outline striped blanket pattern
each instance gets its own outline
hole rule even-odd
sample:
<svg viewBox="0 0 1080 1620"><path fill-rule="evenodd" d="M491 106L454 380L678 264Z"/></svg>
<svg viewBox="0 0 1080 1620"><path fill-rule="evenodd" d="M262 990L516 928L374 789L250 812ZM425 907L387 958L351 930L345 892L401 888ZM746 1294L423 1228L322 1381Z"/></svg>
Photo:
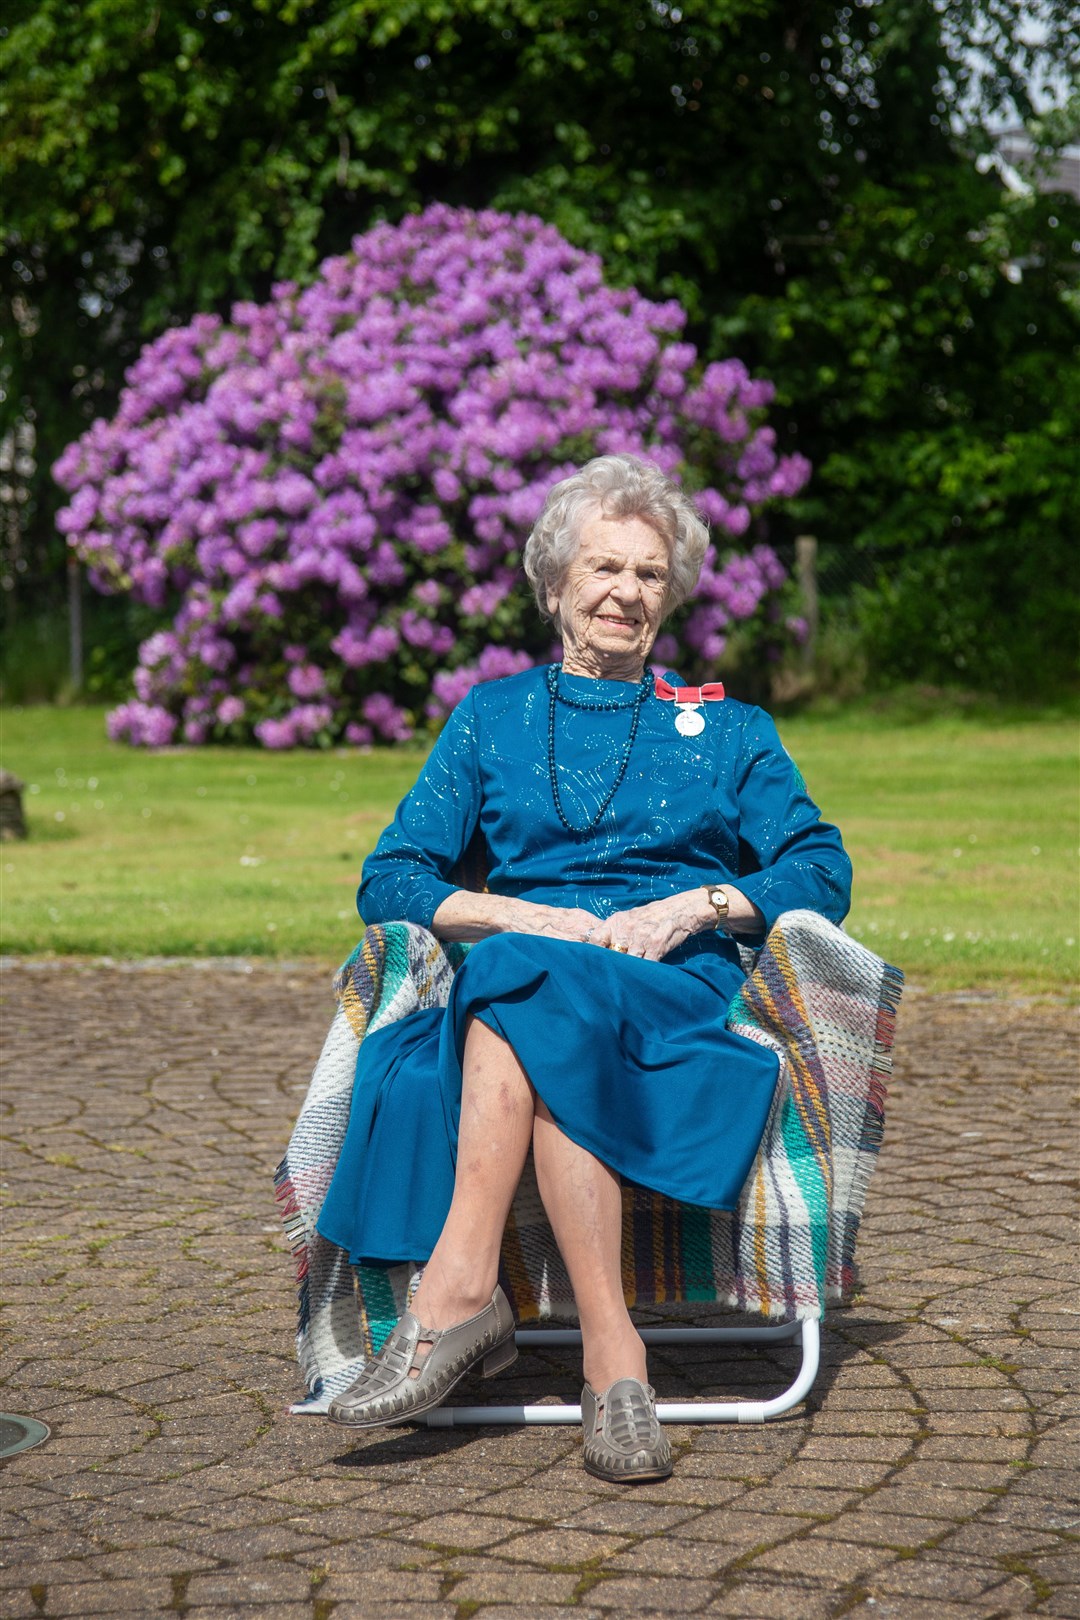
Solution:
<svg viewBox="0 0 1080 1620"><path fill-rule="evenodd" d="M641 1188L623 1188L624 1290L630 1306L708 1300L768 1317L811 1318L849 1297L855 1278L855 1242L870 1175L880 1146L901 974L817 914L799 910L779 918L728 1013L728 1027L779 1052L782 1075L759 1151L734 1213L680 1205ZM297 1353L309 1395L292 1410L318 1413L355 1379L365 1359L377 1350L406 1305L415 1266L351 1267L346 1254L317 1233L316 1224L347 1126L358 1046L364 1035L422 1007L446 1004L453 975L468 947L442 944L416 924L373 925L334 979L339 1004L288 1148L275 1176L276 1197L296 1264L299 1294ZM530 1159L504 1237L501 1279L520 1320L576 1317L571 1288L540 1202Z"/></svg>

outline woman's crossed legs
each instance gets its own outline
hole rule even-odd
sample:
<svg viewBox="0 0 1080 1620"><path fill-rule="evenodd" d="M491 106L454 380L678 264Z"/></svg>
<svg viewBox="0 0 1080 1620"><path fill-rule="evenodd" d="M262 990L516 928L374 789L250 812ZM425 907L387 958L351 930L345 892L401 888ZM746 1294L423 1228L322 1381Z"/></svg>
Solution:
<svg viewBox="0 0 1080 1620"><path fill-rule="evenodd" d="M622 1204L619 1178L597 1158L564 1135L537 1094L508 1043L478 1019L472 1019L466 1037L455 1190L447 1218L410 1307L426 1328L446 1328L467 1319L489 1303L496 1282L503 1231L531 1142L539 1191L573 1287L581 1324L585 1379L597 1391L624 1377L646 1382L646 1352L625 1308L621 1264Z"/></svg>

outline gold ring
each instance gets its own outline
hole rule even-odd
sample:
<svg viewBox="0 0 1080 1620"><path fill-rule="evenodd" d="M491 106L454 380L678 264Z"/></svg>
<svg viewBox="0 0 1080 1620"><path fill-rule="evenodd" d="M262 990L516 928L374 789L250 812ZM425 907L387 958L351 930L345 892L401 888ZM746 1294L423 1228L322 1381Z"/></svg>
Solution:
<svg viewBox="0 0 1080 1620"><path fill-rule="evenodd" d="M615 942L614 947L615 950L621 953L627 953L629 948L627 942Z"/></svg>

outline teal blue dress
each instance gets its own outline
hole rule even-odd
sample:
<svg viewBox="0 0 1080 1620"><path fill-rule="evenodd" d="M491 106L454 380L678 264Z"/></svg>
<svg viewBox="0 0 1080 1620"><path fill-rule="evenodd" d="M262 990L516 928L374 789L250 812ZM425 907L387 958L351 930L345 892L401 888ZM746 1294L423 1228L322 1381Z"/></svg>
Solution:
<svg viewBox="0 0 1080 1620"><path fill-rule="evenodd" d="M465 1029L474 1015L507 1040L560 1128L629 1181L689 1204L732 1210L754 1158L773 1099L779 1066L774 1051L725 1029L726 1011L743 977L736 945L726 934L706 930L657 963L586 945L519 934L496 934L473 946L455 979L447 1008L426 1009L368 1036L360 1048L347 1137L319 1219L319 1230L359 1262L424 1261L439 1237L453 1190ZM489 852L491 893L593 912L598 918L707 883L730 882L760 909L767 929L783 911L807 908L839 923L849 907L850 864L836 828L823 821L766 713L728 698L700 707L705 729L691 737L675 729L676 707L648 690L623 781L591 831L568 831L554 805L549 727L554 700L554 761L564 814L575 830L588 826L608 794L626 751L634 711L589 707L599 698L632 698L634 685L559 674L555 700L543 668L475 687L451 714L418 779L365 864L357 903L365 923L408 920L429 928L438 907L457 887L450 876L479 828Z"/></svg>

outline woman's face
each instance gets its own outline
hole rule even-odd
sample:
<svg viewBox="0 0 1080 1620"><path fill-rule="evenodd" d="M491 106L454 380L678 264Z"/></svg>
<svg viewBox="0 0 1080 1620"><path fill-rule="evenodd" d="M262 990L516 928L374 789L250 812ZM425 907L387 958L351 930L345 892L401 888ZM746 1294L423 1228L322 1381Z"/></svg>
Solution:
<svg viewBox="0 0 1080 1620"><path fill-rule="evenodd" d="M597 512L583 523L578 551L557 590L548 593L548 610L558 615L564 649L564 667L571 673L639 680L661 623L670 572L668 547L657 531L640 518L607 518Z"/></svg>

